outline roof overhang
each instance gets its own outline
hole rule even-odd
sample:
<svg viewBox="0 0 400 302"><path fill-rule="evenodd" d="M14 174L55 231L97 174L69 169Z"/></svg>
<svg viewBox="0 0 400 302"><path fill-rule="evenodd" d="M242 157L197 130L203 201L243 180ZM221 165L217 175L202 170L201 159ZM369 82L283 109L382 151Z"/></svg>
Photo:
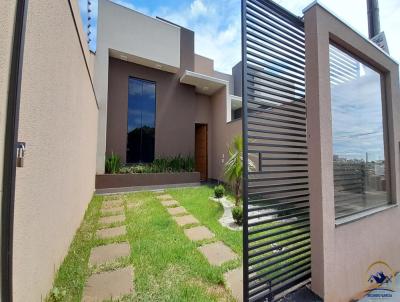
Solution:
<svg viewBox="0 0 400 302"><path fill-rule="evenodd" d="M231 96L231 109L234 110L242 108L242 98L238 96L232 95Z"/></svg>
<svg viewBox="0 0 400 302"><path fill-rule="evenodd" d="M175 66L171 66L157 61L144 58L120 51L112 49L109 49L109 56L115 58L125 61L148 67L171 73L177 73L179 69L179 68Z"/></svg>
<svg viewBox="0 0 400 302"><path fill-rule="evenodd" d="M228 81L223 80L202 74L186 70L180 79L180 82L186 84L196 87L196 92L200 94L212 95L222 88L228 86Z"/></svg>

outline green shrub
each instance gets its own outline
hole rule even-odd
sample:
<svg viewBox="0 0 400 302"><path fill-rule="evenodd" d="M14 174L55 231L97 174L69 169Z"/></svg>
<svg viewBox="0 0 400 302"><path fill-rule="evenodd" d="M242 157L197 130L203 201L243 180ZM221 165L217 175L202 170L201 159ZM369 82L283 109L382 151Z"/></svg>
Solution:
<svg viewBox="0 0 400 302"><path fill-rule="evenodd" d="M220 185L214 187L214 194L216 198L221 198L223 197L225 193L225 189L224 186Z"/></svg>
<svg viewBox="0 0 400 302"><path fill-rule="evenodd" d="M243 221L243 208L239 206L235 206L237 207L232 208L232 214L233 218L238 225L242 225Z"/></svg>
<svg viewBox="0 0 400 302"><path fill-rule="evenodd" d="M143 164L143 163L126 166L120 169L120 173L132 174L143 173L162 173L185 172L193 172L195 168L195 163L194 158L190 156L185 157L179 156L171 157L159 158L155 159L152 163Z"/></svg>
<svg viewBox="0 0 400 302"><path fill-rule="evenodd" d="M106 160L105 165L105 169L106 173L114 174L118 173L121 167L121 161L119 156L112 153Z"/></svg>

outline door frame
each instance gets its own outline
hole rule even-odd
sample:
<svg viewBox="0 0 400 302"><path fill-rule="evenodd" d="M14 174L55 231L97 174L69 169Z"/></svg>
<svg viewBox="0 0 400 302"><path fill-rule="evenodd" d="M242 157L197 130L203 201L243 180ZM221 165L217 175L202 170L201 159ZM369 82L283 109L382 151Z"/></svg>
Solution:
<svg viewBox="0 0 400 302"><path fill-rule="evenodd" d="M195 160L195 167L196 165L196 128L202 126L200 127L205 127L206 137L206 144L205 148L206 156L206 177L205 179L201 179L201 181L205 181L209 178L208 163L208 124L204 123L195 123Z"/></svg>

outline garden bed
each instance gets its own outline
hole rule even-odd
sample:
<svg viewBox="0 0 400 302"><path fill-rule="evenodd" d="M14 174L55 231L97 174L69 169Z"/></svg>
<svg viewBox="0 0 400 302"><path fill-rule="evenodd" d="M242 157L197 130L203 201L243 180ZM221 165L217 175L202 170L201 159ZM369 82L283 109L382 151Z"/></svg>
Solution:
<svg viewBox="0 0 400 302"><path fill-rule="evenodd" d="M148 173L126 174L110 174L96 175L96 183L95 185L96 189L112 189L116 188L137 187L160 186L166 185L189 184L200 184L200 172L174 172L172 173Z"/></svg>

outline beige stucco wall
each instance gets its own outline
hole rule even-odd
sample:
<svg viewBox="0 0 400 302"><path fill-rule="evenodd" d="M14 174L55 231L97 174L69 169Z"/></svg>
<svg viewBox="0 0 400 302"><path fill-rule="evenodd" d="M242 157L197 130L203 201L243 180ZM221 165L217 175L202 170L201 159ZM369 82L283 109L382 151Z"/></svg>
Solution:
<svg viewBox="0 0 400 302"><path fill-rule="evenodd" d="M11 58L11 53L13 34L13 30L15 15L16 3L13 1L0 1L0 39L1 43L0 52L0 201L2 197L3 169L4 148L5 130L7 103L8 92L9 77Z"/></svg>
<svg viewBox="0 0 400 302"><path fill-rule="evenodd" d="M398 65L363 37L356 33L318 4L305 11L306 54L306 90L308 111L307 119L309 154L311 239L312 257L312 289L327 302L346 302L364 291L368 286L366 273L369 266L378 260L387 262L395 271L400 271L400 242L397 237L400 226L400 208L396 206L345 224L335 225L332 150L332 127L329 70L329 41L333 41L382 72L385 81L387 110L389 164L391 172L391 200L395 206L399 201L400 175L399 155L400 123L400 103Z"/></svg>
<svg viewBox="0 0 400 302"><path fill-rule="evenodd" d="M41 301L50 289L57 269L66 254L75 232L79 226L94 190L97 119L97 106L85 60L88 50L84 42L82 51L68 1L30 0L28 8L22 82L19 133L19 141L26 142L27 147L24 168L17 168L15 207L14 243L14 270L13 274L14 290L14 302ZM70 0L77 22L79 18L77 0Z"/></svg>
<svg viewBox="0 0 400 302"><path fill-rule="evenodd" d="M212 120L213 130L211 134L212 150L213 157L211 159L211 178L216 179L224 180L223 171L224 165L229 157L228 149L233 140L234 137L242 134L242 120L236 120L228 123L226 122L227 110L226 101L227 103L227 91L230 87L225 87L211 97L212 113L213 111Z"/></svg>
<svg viewBox="0 0 400 302"><path fill-rule="evenodd" d="M213 77L214 77L214 62L213 60L203 56L196 54L195 53L194 62L194 72L195 72Z"/></svg>
<svg viewBox="0 0 400 302"><path fill-rule="evenodd" d="M94 83L99 105L98 143L97 144L97 173L104 173L104 167L106 147L107 115L108 75L108 71L109 49L126 54L129 58L133 62L154 68L158 65L161 65L163 70L178 70L180 66L180 28L165 22L150 17L113 3L108 0L99 0L98 21L97 29L98 33L97 38L97 45L95 61L95 76Z"/></svg>

